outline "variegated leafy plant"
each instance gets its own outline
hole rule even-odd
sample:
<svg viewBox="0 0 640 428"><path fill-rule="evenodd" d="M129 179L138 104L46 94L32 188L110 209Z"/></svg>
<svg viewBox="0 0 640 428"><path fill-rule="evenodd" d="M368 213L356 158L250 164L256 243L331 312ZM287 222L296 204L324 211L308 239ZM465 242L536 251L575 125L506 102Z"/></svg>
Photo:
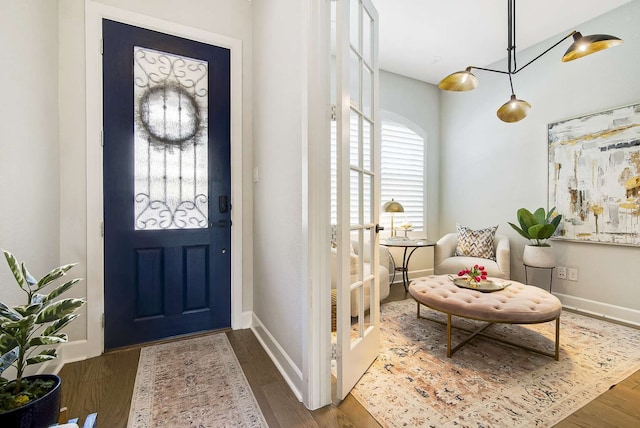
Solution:
<svg viewBox="0 0 640 428"><path fill-rule="evenodd" d="M17 284L26 295L26 304L10 307L0 301L0 374L12 365L16 370L15 385L7 385L8 379L0 376L0 388L10 386L11 394L19 395L23 388L23 374L27 366L57 358L55 346L68 341L68 336L60 331L78 316L75 311L85 303L85 299L71 298L58 299L58 297L78 283L81 279L73 279L56 286L46 295L43 290L65 275L76 264L69 264L55 268L38 281L29 273L24 263L19 264L13 254L3 250L4 255Z"/></svg>
<svg viewBox="0 0 640 428"><path fill-rule="evenodd" d="M530 246L549 247L546 240L552 237L560 223L563 216L555 212L555 207L546 212L544 208L539 208L533 213L525 208L520 208L517 212L517 217L520 227L510 222L511 227L515 230L522 236L530 241Z"/></svg>

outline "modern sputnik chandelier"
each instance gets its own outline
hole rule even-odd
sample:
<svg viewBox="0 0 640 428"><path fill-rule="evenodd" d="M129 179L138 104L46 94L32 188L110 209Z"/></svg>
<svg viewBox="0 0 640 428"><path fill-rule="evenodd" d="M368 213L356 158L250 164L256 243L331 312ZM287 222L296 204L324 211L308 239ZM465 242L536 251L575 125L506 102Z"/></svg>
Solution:
<svg viewBox="0 0 640 428"><path fill-rule="evenodd" d="M508 67L506 71L473 66L468 66L465 70L456 72L444 78L439 84L440 89L451 91L468 91L476 88L479 82L477 77L470 72L474 69L504 74L508 75L511 91L511 98L497 110L497 115L500 120L511 123L521 121L527 114L531 107L529 103L516 97L513 87L512 75L516 74L540 58L568 38L573 36L573 42L562 58L562 62L568 62L617 45L624 42L620 39L614 36L600 34L584 36L578 31L573 31L548 48L523 66L518 69L516 57L516 33L515 0L507 0L508 30Z"/></svg>

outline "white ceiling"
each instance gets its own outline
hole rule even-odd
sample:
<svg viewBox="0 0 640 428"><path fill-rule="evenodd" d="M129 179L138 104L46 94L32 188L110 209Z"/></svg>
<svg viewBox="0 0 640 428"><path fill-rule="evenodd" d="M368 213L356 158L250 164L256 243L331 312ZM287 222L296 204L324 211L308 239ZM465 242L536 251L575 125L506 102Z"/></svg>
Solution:
<svg viewBox="0 0 640 428"><path fill-rule="evenodd" d="M450 73L461 70L470 65L484 67L506 57L507 37L507 0L372 0L379 14L379 64L382 69L435 84ZM519 0L516 5L516 48L520 51L560 33L567 34L574 29L579 31L578 25L631 1L627 0ZM560 58L572 42L568 40L551 51ZM616 35L614 28L603 28L596 33ZM518 62L524 64L527 58L521 58Z"/></svg>

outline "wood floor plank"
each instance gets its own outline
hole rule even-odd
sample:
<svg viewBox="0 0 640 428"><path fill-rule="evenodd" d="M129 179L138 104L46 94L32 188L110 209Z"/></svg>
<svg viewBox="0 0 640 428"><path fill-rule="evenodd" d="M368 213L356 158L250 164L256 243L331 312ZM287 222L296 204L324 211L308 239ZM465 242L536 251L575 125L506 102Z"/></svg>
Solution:
<svg viewBox="0 0 640 428"><path fill-rule="evenodd" d="M639 419L631 416L624 412L614 408L599 400L595 400L581 409L579 413L575 413L566 419L567 422L571 422L579 426L587 428L611 428L634 427L638 426ZM565 420L555 426L562 428L570 425L565 425Z"/></svg>
<svg viewBox="0 0 640 428"><path fill-rule="evenodd" d="M339 415L349 419L350 422L355 426L359 428L380 428L381 426L371 414L349 393L342 402L338 405Z"/></svg>
<svg viewBox="0 0 640 428"><path fill-rule="evenodd" d="M640 389L635 389L627 387L623 385L619 385L601 396L599 401L613 409L623 412L629 416L640 420Z"/></svg>
<svg viewBox="0 0 640 428"><path fill-rule="evenodd" d="M277 425L268 424L270 426L286 428L287 427L318 428L317 424L314 420L310 413L297 399L291 392L289 387L276 382L272 384L264 385L260 388L267 398L270 408L275 416L277 421Z"/></svg>
<svg viewBox="0 0 640 428"><path fill-rule="evenodd" d="M82 421L91 413L98 413L97 425L120 427L126 427L137 369L140 351L138 348L133 350L107 353L99 357L65 365L59 374L62 379L61 400L62 406L67 407L70 418L78 417Z"/></svg>
<svg viewBox="0 0 640 428"><path fill-rule="evenodd" d="M226 333L241 366L251 386L252 385L264 385L273 383L282 378L277 370L272 370L273 363L268 355L264 350L251 330L242 330L230 331Z"/></svg>

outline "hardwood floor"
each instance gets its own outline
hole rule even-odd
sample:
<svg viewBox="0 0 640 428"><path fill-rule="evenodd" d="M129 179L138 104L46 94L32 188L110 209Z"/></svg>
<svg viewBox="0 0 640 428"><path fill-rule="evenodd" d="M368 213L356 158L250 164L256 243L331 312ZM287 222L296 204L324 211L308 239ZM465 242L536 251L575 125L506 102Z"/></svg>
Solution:
<svg viewBox="0 0 640 428"><path fill-rule="evenodd" d="M333 404L314 411L309 411L296 398L258 341L250 330L225 331L268 424L271 428L286 427L354 427L359 428L380 427L373 417L350 395L338 405ZM126 427L139 356L139 347L107 353L99 357L65 365L60 373L62 380L62 405L67 407L69 417L79 417L82 421L90 413L98 412L97 426L113 428ZM640 426L640 371L638 371L555 426L565 428L582 427L619 428ZM391 287L391 295L382 303L409 298L402 286L397 284Z"/></svg>

